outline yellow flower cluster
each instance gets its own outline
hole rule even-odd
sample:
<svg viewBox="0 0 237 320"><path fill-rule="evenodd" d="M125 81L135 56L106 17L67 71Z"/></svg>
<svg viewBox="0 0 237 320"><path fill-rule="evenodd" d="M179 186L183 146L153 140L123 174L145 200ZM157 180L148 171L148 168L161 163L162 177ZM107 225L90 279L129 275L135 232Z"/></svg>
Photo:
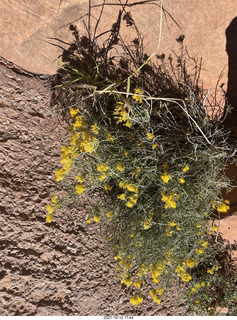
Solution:
<svg viewBox="0 0 237 320"><path fill-rule="evenodd" d="M223 213L227 213L230 209L229 203L231 203L227 200L225 200L225 201L218 205L217 205L215 201L212 207L216 209L217 209L218 212Z"/></svg>
<svg viewBox="0 0 237 320"><path fill-rule="evenodd" d="M172 193L168 194L165 194L163 191L162 194L161 192L162 196L161 200L164 202L165 202L165 209L170 208L176 208L176 201L174 200L178 199L178 196L177 195Z"/></svg>
<svg viewBox="0 0 237 320"><path fill-rule="evenodd" d="M47 204L46 207L46 211L48 212L46 216L46 222L50 223L53 219L53 214L52 214L56 208L60 206L59 201L59 200L58 196L53 196L51 200L51 203Z"/></svg>
<svg viewBox="0 0 237 320"><path fill-rule="evenodd" d="M182 266L180 265L178 265L176 269L175 270L175 271L180 278L181 276L182 281L185 282L189 282L192 278L190 274L186 271L185 263L184 262Z"/></svg>
<svg viewBox="0 0 237 320"><path fill-rule="evenodd" d="M113 113L115 115L115 119L117 119L117 123L122 123L126 126L130 128L132 125L132 124L129 118L129 112L127 111L125 106L123 102L119 102L116 107Z"/></svg>
<svg viewBox="0 0 237 320"><path fill-rule="evenodd" d="M136 295L130 298L130 302L131 304L136 306L142 303L143 299L141 295L142 294L136 294Z"/></svg>
<svg viewBox="0 0 237 320"><path fill-rule="evenodd" d="M170 179L171 181L172 177L166 172L163 172L165 173L161 175L161 178L164 183L168 183Z"/></svg>
<svg viewBox="0 0 237 320"><path fill-rule="evenodd" d="M144 92L141 88L136 88L135 91L135 93L132 97L134 100L140 102L138 103L142 103L143 97L141 96L145 93Z"/></svg>

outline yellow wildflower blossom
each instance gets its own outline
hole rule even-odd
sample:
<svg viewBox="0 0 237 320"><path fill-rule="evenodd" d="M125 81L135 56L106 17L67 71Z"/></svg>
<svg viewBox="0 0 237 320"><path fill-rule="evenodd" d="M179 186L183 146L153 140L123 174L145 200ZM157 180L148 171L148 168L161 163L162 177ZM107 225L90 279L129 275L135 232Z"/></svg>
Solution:
<svg viewBox="0 0 237 320"><path fill-rule="evenodd" d="M205 251L201 248L197 248L199 249L196 249L196 252L199 254L203 254L204 252Z"/></svg>
<svg viewBox="0 0 237 320"><path fill-rule="evenodd" d="M137 194L135 194L128 199L131 201L135 204L137 203Z"/></svg>
<svg viewBox="0 0 237 320"><path fill-rule="evenodd" d="M136 295L130 298L130 302L132 305L136 305L136 306L140 304L141 302L142 304L143 299L141 295L142 294L136 294Z"/></svg>
<svg viewBox="0 0 237 320"><path fill-rule="evenodd" d="M114 139L112 135L108 133L107 136L106 140L107 138L107 142L108 141L114 142Z"/></svg>
<svg viewBox="0 0 237 320"><path fill-rule="evenodd" d="M99 178L101 182L102 181L106 178L106 173L102 173Z"/></svg>
<svg viewBox="0 0 237 320"><path fill-rule="evenodd" d="M143 96L144 92L141 88L137 88L135 89L135 93L132 97L132 98L140 103L142 103L143 97L142 99L142 94Z"/></svg>
<svg viewBox="0 0 237 320"><path fill-rule="evenodd" d="M216 206L217 211L221 213L227 213L229 211L230 207L229 205L224 202L220 204L221 205Z"/></svg>
<svg viewBox="0 0 237 320"><path fill-rule="evenodd" d="M162 197L161 199L164 203L165 201L165 209L170 208L176 208L176 204L175 199L176 199L179 197L175 194L166 194L162 192Z"/></svg>
<svg viewBox="0 0 237 320"><path fill-rule="evenodd" d="M100 220L100 216L96 215L93 217L95 222L99 222Z"/></svg>
<svg viewBox="0 0 237 320"><path fill-rule="evenodd" d="M122 161L118 161L120 162L117 164L117 169L121 172L123 172L125 168L124 163L123 165Z"/></svg>
<svg viewBox="0 0 237 320"><path fill-rule="evenodd" d="M123 193L117 196L117 198L121 200L125 200L126 196L125 193Z"/></svg>
<svg viewBox="0 0 237 320"><path fill-rule="evenodd" d="M139 281L135 281L133 284L133 286L137 288L141 288L141 283Z"/></svg>
<svg viewBox="0 0 237 320"><path fill-rule="evenodd" d="M76 184L75 189L78 194L82 194L83 193L85 189L84 184Z"/></svg>
<svg viewBox="0 0 237 320"><path fill-rule="evenodd" d="M158 289L155 291L160 295L162 295L164 291L164 289L162 288Z"/></svg>
<svg viewBox="0 0 237 320"><path fill-rule="evenodd" d="M127 286L129 287L132 283L132 277L130 275L126 275L121 281L121 283L123 283Z"/></svg>
<svg viewBox="0 0 237 320"><path fill-rule="evenodd" d="M161 174L161 178L164 183L168 183L170 179L171 180L172 179L170 175L166 172L162 175Z"/></svg>
<svg viewBox="0 0 237 320"><path fill-rule="evenodd" d="M153 144L152 147L153 151L158 145L157 144Z"/></svg>
<svg viewBox="0 0 237 320"><path fill-rule="evenodd" d="M123 180L119 182L119 187L123 188L124 190L127 186L127 183Z"/></svg>
<svg viewBox="0 0 237 320"><path fill-rule="evenodd" d="M213 230L216 231L218 230L218 227L215 223L213 226Z"/></svg>
<svg viewBox="0 0 237 320"><path fill-rule="evenodd" d="M193 268L195 264L195 260L194 260L191 258L189 258L186 262L189 267L192 268Z"/></svg>
<svg viewBox="0 0 237 320"><path fill-rule="evenodd" d="M177 230L180 231L181 231L181 226L178 224L176 227Z"/></svg>
<svg viewBox="0 0 237 320"><path fill-rule="evenodd" d="M89 218L85 221L89 224L92 222L92 218Z"/></svg>
<svg viewBox="0 0 237 320"><path fill-rule="evenodd" d="M174 221L171 221L167 223L172 227L176 226L176 223Z"/></svg>
<svg viewBox="0 0 237 320"><path fill-rule="evenodd" d="M64 176L66 173L67 172L63 169L57 169L59 170L55 170L55 181L58 181L56 182L63 180Z"/></svg>
<svg viewBox="0 0 237 320"><path fill-rule="evenodd" d="M160 297L157 296L156 291L157 290L154 289L150 290L150 293L153 299L153 301L157 303L158 304L162 303L161 302L161 301Z"/></svg>
<svg viewBox="0 0 237 320"><path fill-rule="evenodd" d="M109 218L113 215L113 211L109 211L107 214L107 218L108 216Z"/></svg>
<svg viewBox="0 0 237 320"><path fill-rule="evenodd" d="M108 191L112 190L112 186L108 185L110 184L106 184L105 183L104 188L106 191L110 190Z"/></svg>
<svg viewBox="0 0 237 320"><path fill-rule="evenodd" d="M185 180L183 178L179 178L180 183L183 184L185 183Z"/></svg>
<svg viewBox="0 0 237 320"><path fill-rule="evenodd" d="M127 207L131 208L135 205L134 204L133 202L129 200L126 205L127 205Z"/></svg>
<svg viewBox="0 0 237 320"><path fill-rule="evenodd" d="M183 169L183 172L187 172L190 168L187 164Z"/></svg>
<svg viewBox="0 0 237 320"><path fill-rule="evenodd" d="M78 114L79 110L78 108L71 108L70 110L70 114L73 119L77 114Z"/></svg>
<svg viewBox="0 0 237 320"><path fill-rule="evenodd" d="M201 224L199 223L197 223L196 226L196 228L201 228Z"/></svg>
<svg viewBox="0 0 237 320"><path fill-rule="evenodd" d="M95 125L92 125L91 130L93 133L97 135L98 133L99 135L99 131L100 129L97 124L93 124Z"/></svg>
<svg viewBox="0 0 237 320"><path fill-rule="evenodd" d="M97 171L100 172L106 172L109 168L110 167L106 164L101 164L97 165Z"/></svg>
<svg viewBox="0 0 237 320"><path fill-rule="evenodd" d="M53 220L53 215L51 214L47 214L46 217L46 222L49 223Z"/></svg>
<svg viewBox="0 0 237 320"><path fill-rule="evenodd" d="M56 205L51 203L52 204L47 204L46 207L46 211L50 214L52 214L54 211L56 207Z"/></svg>
<svg viewBox="0 0 237 320"><path fill-rule="evenodd" d="M128 191L132 192L136 192L137 194L138 190L137 187L133 184L127 184L126 187Z"/></svg>
<svg viewBox="0 0 237 320"><path fill-rule="evenodd" d="M192 279L191 275L186 272L181 276L182 281L187 282L191 280Z"/></svg>
<svg viewBox="0 0 237 320"><path fill-rule="evenodd" d="M140 223L143 225L144 230L146 230L150 228L151 228L152 224L151 225L152 217L151 217L147 219L143 222Z"/></svg>
<svg viewBox="0 0 237 320"><path fill-rule="evenodd" d="M57 197L56 195L52 197L51 201L56 204L57 203L59 199L58 196Z"/></svg>
<svg viewBox="0 0 237 320"><path fill-rule="evenodd" d="M152 133L147 132L147 134L146 134L148 139L151 140L154 138L154 134Z"/></svg>

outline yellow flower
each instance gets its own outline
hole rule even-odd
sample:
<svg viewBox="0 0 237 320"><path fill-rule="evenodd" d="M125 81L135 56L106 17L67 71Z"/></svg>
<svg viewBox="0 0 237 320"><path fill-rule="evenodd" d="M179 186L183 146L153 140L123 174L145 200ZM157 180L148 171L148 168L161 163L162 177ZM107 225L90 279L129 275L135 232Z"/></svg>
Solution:
<svg viewBox="0 0 237 320"><path fill-rule="evenodd" d="M160 295L162 295L164 290L163 288L159 288L161 289L157 289L156 292Z"/></svg>
<svg viewBox="0 0 237 320"><path fill-rule="evenodd" d="M125 200L126 196L125 193L123 193L117 196L117 198L121 200Z"/></svg>
<svg viewBox="0 0 237 320"><path fill-rule="evenodd" d="M51 201L56 204L58 201L58 195L57 197L56 195L52 197Z"/></svg>
<svg viewBox="0 0 237 320"><path fill-rule="evenodd" d="M164 183L168 183L170 179L171 180L172 179L170 175L169 174L168 175L166 171L162 176L161 174L161 178Z"/></svg>
<svg viewBox="0 0 237 320"><path fill-rule="evenodd" d="M187 164L183 169L183 172L187 172L190 168Z"/></svg>
<svg viewBox="0 0 237 320"><path fill-rule="evenodd" d="M207 242L203 242L201 245L206 248L208 247L208 242L206 241Z"/></svg>
<svg viewBox="0 0 237 320"><path fill-rule="evenodd" d="M229 205L224 202L223 203L217 206L216 208L218 212L223 213L227 213L229 211L230 207Z"/></svg>
<svg viewBox="0 0 237 320"><path fill-rule="evenodd" d="M204 252L202 248L198 248L197 250L196 248L196 252L199 254L203 254Z"/></svg>
<svg viewBox="0 0 237 320"><path fill-rule="evenodd" d="M107 214L107 217L111 217L113 214L112 210L111 212L110 210Z"/></svg>
<svg viewBox="0 0 237 320"><path fill-rule="evenodd" d="M138 190L137 187L133 184L127 184L126 187L128 191L132 192L136 192L137 194Z"/></svg>
<svg viewBox="0 0 237 320"><path fill-rule="evenodd" d="M196 228L201 228L201 224L199 223L197 223L196 226Z"/></svg>
<svg viewBox="0 0 237 320"><path fill-rule="evenodd" d="M194 267L195 263L195 261L191 258L189 258L186 262L189 267L192 268Z"/></svg>
<svg viewBox="0 0 237 320"><path fill-rule="evenodd" d="M122 172L124 171L125 167L123 163L122 162L121 160L117 165L117 169Z"/></svg>
<svg viewBox="0 0 237 320"><path fill-rule="evenodd" d="M135 281L133 284L134 287L141 288L141 283L139 281Z"/></svg>
<svg viewBox="0 0 237 320"><path fill-rule="evenodd" d="M108 141L114 142L114 139L112 135L108 133L107 136L106 140L107 138L107 142Z"/></svg>
<svg viewBox="0 0 237 320"><path fill-rule="evenodd" d="M201 286L204 287L205 287L205 282L203 282L205 281L201 282Z"/></svg>
<svg viewBox="0 0 237 320"><path fill-rule="evenodd" d="M52 214L54 211L56 207L55 204L47 204L46 207L46 211L50 214Z"/></svg>
<svg viewBox="0 0 237 320"><path fill-rule="evenodd" d="M133 238L134 236L134 234L131 234L130 237Z"/></svg>
<svg viewBox="0 0 237 320"><path fill-rule="evenodd" d="M218 230L218 227L215 223L213 226L213 230L216 231Z"/></svg>
<svg viewBox="0 0 237 320"><path fill-rule="evenodd" d="M51 214L47 214L46 217L46 222L49 223L53 220L53 215Z"/></svg>
<svg viewBox="0 0 237 320"><path fill-rule="evenodd" d="M140 305L138 304L142 303L143 299L141 295L140 294L136 294L136 295L130 298L130 303L133 305Z"/></svg>
<svg viewBox="0 0 237 320"><path fill-rule="evenodd" d="M78 194L82 194L84 192L85 188L83 184L77 184L75 187L76 191Z"/></svg>
<svg viewBox="0 0 237 320"><path fill-rule="evenodd" d="M92 218L90 218L85 221L89 224L92 222Z"/></svg>
<svg viewBox="0 0 237 320"><path fill-rule="evenodd" d="M102 181L106 178L106 173L102 173L99 178L101 182Z"/></svg>
<svg viewBox="0 0 237 320"><path fill-rule="evenodd" d="M109 168L110 167L106 164L101 164L97 165L97 171L100 172L106 172Z"/></svg>
<svg viewBox="0 0 237 320"><path fill-rule="evenodd" d="M100 216L96 215L94 217L94 221L97 222L101 221L100 220Z"/></svg>
<svg viewBox="0 0 237 320"><path fill-rule="evenodd" d="M185 182L186 181L182 178L179 179L179 180L181 184L184 184Z"/></svg>
<svg viewBox="0 0 237 320"><path fill-rule="evenodd" d="M125 276L121 281L121 283L123 283L127 286L129 287L132 283L132 277L129 275Z"/></svg>
<svg viewBox="0 0 237 320"><path fill-rule="evenodd" d="M158 304L162 303L161 302L161 299L157 296L156 291L157 290L153 289L149 291L151 292L150 293L153 299L153 301L157 303Z"/></svg>
<svg viewBox="0 0 237 320"><path fill-rule="evenodd" d="M151 140L154 138L154 134L152 133L147 132L147 137L150 141Z"/></svg>
<svg viewBox="0 0 237 320"><path fill-rule="evenodd" d="M55 181L58 181L56 182L63 180L64 176L66 173L67 172L63 169L57 169L59 170L55 170Z"/></svg>
<svg viewBox="0 0 237 320"><path fill-rule="evenodd" d="M129 198L131 202L132 201L135 205L137 202L137 194L133 195L135 196L132 196Z"/></svg>
<svg viewBox="0 0 237 320"><path fill-rule="evenodd" d="M123 180L119 182L119 187L123 188L124 190L127 186L127 183Z"/></svg>
<svg viewBox="0 0 237 320"><path fill-rule="evenodd" d="M153 144L152 147L153 151L158 145L157 144Z"/></svg>
<svg viewBox="0 0 237 320"><path fill-rule="evenodd" d="M193 278L189 275L191 274L188 274L187 272L185 273L181 276L182 281L187 282L191 280Z"/></svg>
<svg viewBox="0 0 237 320"><path fill-rule="evenodd" d="M165 209L170 208L176 208L176 204L175 199L176 199L179 197L175 194L171 194L173 193L166 195L168 194L164 194L162 191L162 197L161 199L164 203L165 201Z"/></svg>
<svg viewBox="0 0 237 320"><path fill-rule="evenodd" d="M176 228L178 231L181 231L181 226L179 225L177 225Z"/></svg>
<svg viewBox="0 0 237 320"><path fill-rule="evenodd" d="M127 205L127 207L131 208L135 205L134 204L133 202L129 200L126 205Z"/></svg>
<svg viewBox="0 0 237 320"><path fill-rule="evenodd" d="M142 103L143 98L142 97L141 95L145 94L144 93L144 91L142 89L138 88L136 88L135 91L135 93L132 97L132 98L140 103Z"/></svg>
<svg viewBox="0 0 237 320"><path fill-rule="evenodd" d="M143 225L144 230L146 230L150 228L151 228L151 223L152 217L147 219L143 222L140 223Z"/></svg>
<svg viewBox="0 0 237 320"><path fill-rule="evenodd" d="M98 134L100 129L97 124L93 124L95 125L92 125L91 130L94 134Z"/></svg>
<svg viewBox="0 0 237 320"><path fill-rule="evenodd" d="M105 183L104 188L107 192L108 189L109 191L112 190L112 186L111 186L107 184L106 185Z"/></svg>
<svg viewBox="0 0 237 320"><path fill-rule="evenodd" d="M78 108L71 108L70 110L70 114L73 119L77 114L78 114L79 110Z"/></svg>
<svg viewBox="0 0 237 320"><path fill-rule="evenodd" d="M167 223L172 227L176 226L176 223L173 221Z"/></svg>

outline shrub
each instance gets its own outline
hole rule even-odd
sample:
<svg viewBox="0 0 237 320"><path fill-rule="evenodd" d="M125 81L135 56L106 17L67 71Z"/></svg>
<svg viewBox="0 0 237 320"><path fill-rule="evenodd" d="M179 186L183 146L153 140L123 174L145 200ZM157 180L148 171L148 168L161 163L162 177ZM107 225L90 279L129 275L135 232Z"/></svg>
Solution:
<svg viewBox="0 0 237 320"><path fill-rule="evenodd" d="M225 174L225 169L234 149L228 144L228 131L222 126L218 106L212 107L207 95L198 85L197 72L193 77L188 75L185 57L178 58L179 65L176 70L171 59L169 65L162 55L153 62L142 51L142 39L139 32L132 45L126 45L119 36L119 29L121 18L121 11L117 23L113 26L109 40L101 46L89 37L79 37L76 28L71 27L77 39L64 56L63 64L57 79L57 94L64 109L64 116L68 119L70 136L68 143L61 147L61 167L55 171L55 178L69 194L63 200L53 196L51 204L47 205L47 222L52 222L54 210L63 209L64 204L79 201L82 196L97 194L96 204L92 204L87 219L87 223L100 223L110 246L113 250L118 272L121 276L121 283L134 289L134 294L129 301L134 305L141 304L144 294L143 287L146 282L150 283L149 293L155 303L160 304L163 296L174 282L181 281L187 284L187 292L194 293L201 289L206 290L211 285L210 277L221 268L216 255L219 245L216 237L210 237L218 233L218 228L210 224L211 219L229 211L229 202L221 198L221 189L230 187L230 183ZM118 62L110 53L114 47L122 45L122 52ZM197 280L197 275L200 268L206 273L205 280ZM130 27L136 27L130 14Z"/></svg>

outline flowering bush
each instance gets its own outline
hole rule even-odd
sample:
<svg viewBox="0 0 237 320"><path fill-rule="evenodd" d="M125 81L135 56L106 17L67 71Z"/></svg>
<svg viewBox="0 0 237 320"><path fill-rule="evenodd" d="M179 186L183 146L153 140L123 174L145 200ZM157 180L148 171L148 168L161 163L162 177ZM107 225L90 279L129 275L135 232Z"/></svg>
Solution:
<svg viewBox="0 0 237 320"><path fill-rule="evenodd" d="M142 69L129 79L129 85L126 89L126 81L112 82L113 74L129 75L114 62L103 64L105 60L98 48L92 45L84 48L81 41L80 51L72 55L72 60L63 63L63 81L60 89L69 119L70 140L61 148L61 167L55 171L55 180L66 186L70 185L68 198L63 199L53 196L52 203L47 205L47 223L52 221L55 210L59 210L63 203L78 201L82 195L99 192L97 205L92 205L87 217L87 223L100 223L109 243L113 250L118 272L121 276L121 283L135 290L130 302L137 307L146 295L143 289L145 282L150 284L149 294L156 304L160 304L163 296L174 282L181 281L186 284L191 295L201 288L207 288L212 283L208 279L196 282L196 271L201 267L208 276L219 270L220 266L215 256L218 245L210 236L219 230L208 223L217 214L229 212L229 202L221 198L221 190L231 185L224 173L226 162L232 150L227 141L228 133L214 113L208 115L205 103L207 97L189 82L176 83L166 69L163 72L159 64L145 63L146 72ZM125 47L121 60L131 74L136 70L139 59L132 59ZM88 56L92 64L88 72ZM80 69L75 68L75 64L80 65Z"/></svg>

